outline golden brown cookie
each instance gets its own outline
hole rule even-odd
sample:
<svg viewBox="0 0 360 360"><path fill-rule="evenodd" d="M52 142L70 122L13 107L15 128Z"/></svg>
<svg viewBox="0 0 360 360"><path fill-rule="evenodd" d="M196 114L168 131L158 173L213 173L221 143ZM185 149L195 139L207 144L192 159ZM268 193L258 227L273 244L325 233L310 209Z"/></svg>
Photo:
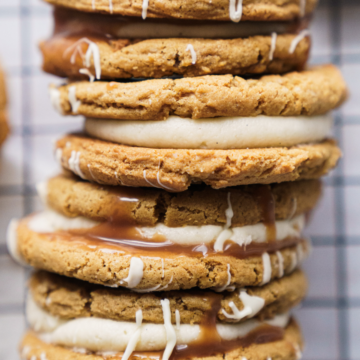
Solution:
<svg viewBox="0 0 360 360"><path fill-rule="evenodd" d="M98 221L109 220L113 218L120 207L127 207L127 213L134 223L145 226L153 226L160 221L170 227L178 227L186 225L224 225L226 221L225 212L228 206L227 197L230 191L233 214L231 226L241 226L250 225L265 221L261 202L255 197L257 186L245 186L223 190L214 190L205 186L194 186L185 192L177 193L171 193L153 188L139 189L127 187L114 188L87 182L73 176L61 175L50 179L46 183L46 204L67 217L83 216ZM317 180L306 180L304 181L290 182L270 185L272 195L274 202L276 220L284 220L307 212L313 209L318 201L321 193L321 182ZM129 198L139 199L125 204L118 199L120 194Z"/></svg>
<svg viewBox="0 0 360 360"><path fill-rule="evenodd" d="M316 115L325 113L339 106L347 98L347 89L344 81L339 71L332 65L325 65L300 72L294 72L283 75L266 75L257 80L253 79L248 80L230 75L206 76L173 80L169 79L159 79L128 83L110 82L98 82L90 83L86 81L73 83L52 89L53 103L57 109L66 115L74 115L78 114L93 117L115 119L142 120L163 120L172 115L177 115L181 117L189 117L194 119L224 116L255 116L259 115L276 116Z"/></svg>
<svg viewBox="0 0 360 360"><path fill-rule="evenodd" d="M7 114L5 110L0 110L0 146L1 146L3 142L4 142L8 135L10 130L9 129L8 123L7 120Z"/></svg>
<svg viewBox="0 0 360 360"><path fill-rule="evenodd" d="M29 286L32 297L39 306L54 316L66 319L85 317L97 317L123 321L135 322L135 314L138 309L142 310L143 322L154 323L164 323L160 299L166 298L170 300L171 310L171 323L176 324L175 310L180 311L180 322L186 324L200 324L204 319L205 313L212 309L208 297L213 295L208 292L199 290L149 293L141 294L125 289L112 289L94 285L88 283L42 271L34 273L29 282ZM260 287L246 288L247 294L265 299L264 307L255 316L261 320L273 318L274 315L287 312L301 301L307 292L307 281L303 272L297 269L294 273ZM223 292L218 295L221 299L221 307L217 314L218 321L229 322L245 321L249 316L237 320L226 317L221 309L223 309L229 314L233 313L228 303L233 302L240 311L245 307L239 296L239 289L233 292Z"/></svg>
<svg viewBox="0 0 360 360"><path fill-rule="evenodd" d="M88 180L107 185L121 185L137 187L158 187L169 191L178 192L186 190L193 183L204 183L216 189L232 186L252 184L265 184L297 180L318 178L324 175L336 165L341 153L334 140L329 140L316 144L304 145L287 148L242 149L238 150L207 150L155 149L132 147L99 140L79 135L67 135L56 142L56 158L63 167Z"/></svg>
<svg viewBox="0 0 360 360"><path fill-rule="evenodd" d="M83 235L60 231L49 233L41 233L33 231L28 227L31 216L21 220L16 229L16 244L12 245L16 250L23 261L36 268L94 283L113 287L125 285L124 281L129 275L132 257L137 257L142 265L141 280L131 288L139 290L153 291L186 289L197 287L204 289L234 285L238 287L255 286L292 272L309 252L309 246L306 240L299 239L279 241L266 245L266 251L274 251L264 257L262 249L249 255L235 255L235 248L230 248L226 251L219 253L212 251L205 253L203 248L170 246L140 247L90 238Z"/></svg>
<svg viewBox="0 0 360 360"><path fill-rule="evenodd" d="M209 357L204 357L200 358L194 357L191 359L198 360L223 360L240 359L244 357L248 359L256 359L265 360L269 358L280 360L297 360L299 357L299 351L303 346L303 342L300 330L293 318L285 329L283 339L271 342L259 344L252 344L247 347L241 347L225 354L221 354ZM30 360L35 358L39 359L44 356L49 360L117 360L121 354L115 355L108 354L104 356L89 353L89 354L78 353L66 348L46 343L40 340L34 332L29 331L23 338L20 346L21 358L25 360ZM146 360L151 360L161 358L162 352L156 353L145 353L137 352L131 356L135 359L140 358Z"/></svg>
<svg viewBox="0 0 360 360"><path fill-rule="evenodd" d="M172 75L195 76L213 74L244 74L281 73L302 69L307 60L310 47L310 38L306 37L298 44L294 52L290 53L290 47L297 35L277 35L275 48L272 48L272 36L256 36L243 39L239 38L222 40L218 39L155 39L142 41L125 39L104 39L94 38L85 33L80 36L58 35L44 42L40 46L43 56L43 70L58 76L89 79L87 75L81 75L80 70L84 68L83 59L77 51L80 47L85 54L90 45L84 39L85 37L98 47L100 55L101 79L130 78L159 78ZM89 70L95 76L94 62L92 58ZM194 56L189 49L189 43L194 50ZM75 59L72 55L77 52Z"/></svg>
<svg viewBox="0 0 360 360"><path fill-rule="evenodd" d="M94 0L45 0L54 5L61 6L82 11L103 13L120 14L126 16L135 16L139 17L143 16L159 18L195 19L204 20L230 20L229 7L230 4L228 0L214 0L211 2L204 0L194 2L189 0L176 0L164 2L159 0L149 1L146 13L144 13L143 0ZM307 0L305 3L300 0L243 0L242 7L242 15L241 20L254 20L263 21L276 20L285 21L300 17L313 11L317 2L316 0Z"/></svg>

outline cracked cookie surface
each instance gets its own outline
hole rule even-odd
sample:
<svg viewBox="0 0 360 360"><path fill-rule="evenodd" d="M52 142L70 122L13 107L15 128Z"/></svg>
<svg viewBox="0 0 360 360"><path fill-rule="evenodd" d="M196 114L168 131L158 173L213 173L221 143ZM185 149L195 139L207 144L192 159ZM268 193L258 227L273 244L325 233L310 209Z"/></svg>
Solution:
<svg viewBox="0 0 360 360"><path fill-rule="evenodd" d="M260 184L319 178L335 167L341 153L334 140L328 140L316 144L296 146L288 148L269 148L230 150L208 150L152 149L126 146L78 135L67 135L56 142L56 158L64 168L72 171L85 179L105 185L121 185L137 187L156 187L175 192L185 191L193 183L204 183L216 189L239 185ZM76 167L72 166L73 157L76 156Z"/></svg>
<svg viewBox="0 0 360 360"><path fill-rule="evenodd" d="M123 39L107 41L87 36L98 48L100 55L101 79L130 78L159 78L172 75L195 76L213 74L246 74L281 73L302 69L307 60L310 48L310 38L306 37L300 42L292 54L289 50L296 35L287 35L277 35L275 48L271 46L272 36L256 36L243 39L227 39L223 40L201 39L171 39L133 40ZM83 38L78 36L62 36L58 35L40 44L43 56L43 70L59 76L77 78L82 77L87 79L87 75L83 76L78 71L84 68L82 57L78 56L72 60L72 52L67 51ZM188 43L193 47L195 54L195 60L188 49ZM91 59L92 64L89 70L95 75L94 63ZM89 45L84 43L84 54Z"/></svg>
<svg viewBox="0 0 360 360"><path fill-rule="evenodd" d="M230 75L213 75L190 78L173 79L156 79L127 83L98 81L93 83L85 81L76 82L51 90L57 92L56 103L56 108L65 115L84 115L89 117L130 120L165 120L171 115L196 119L231 116L255 116L259 115L276 116L316 115L323 114L341 105L347 97L347 90L344 80L336 67L332 65L325 65L298 72L294 72L283 75L269 75L263 76L259 79L245 79ZM77 108L73 109L70 101L74 96Z"/></svg>
<svg viewBox="0 0 360 360"><path fill-rule="evenodd" d="M119 195L129 197L139 200L126 203L129 208L128 213L136 225L155 226L159 221L170 227L180 227L186 225L223 225L227 222L225 212L228 207L227 197L229 192L233 211L232 226L240 226L251 225L265 221L263 213L262 204L255 197L257 186L245 186L223 190L214 190L205 186L194 186L185 192L177 193L170 193L164 190L148 188L144 189L136 189L125 187L115 188L83 181L79 178L69 175L61 175L48 180L46 184L46 204L58 212L68 217L84 216L99 221L104 221L112 219L118 208L125 205L118 199ZM275 220L285 220L312 210L318 201L321 193L321 182L317 180L300 181L268 185L275 203Z"/></svg>
<svg viewBox="0 0 360 360"><path fill-rule="evenodd" d="M66 319L85 317L97 317L123 321L135 322L135 315L137 310L141 308L144 322L153 323L164 323L160 300L165 298L169 299L171 308L171 323L176 324L175 310L180 311L180 322L186 324L200 324L206 313L211 310L211 303L208 298L212 293L200 290L146 293L141 294L125 289L114 289L93 285L88 283L42 271L39 271L32 275L29 282L29 287L33 298L40 307L54 316ZM249 295L260 297L265 300L264 307L256 316L259 320L270 319L277 314L285 313L298 304L306 294L307 282L305 275L299 270L280 279L276 279L264 286L245 289ZM247 316L237 320L226 317L222 311L223 308L228 314L233 314L229 304L231 300L240 311L245 307L239 296L239 289L233 292L222 292L217 295L221 300L221 308L218 312L217 317L218 321L227 322L242 322L250 317Z"/></svg>

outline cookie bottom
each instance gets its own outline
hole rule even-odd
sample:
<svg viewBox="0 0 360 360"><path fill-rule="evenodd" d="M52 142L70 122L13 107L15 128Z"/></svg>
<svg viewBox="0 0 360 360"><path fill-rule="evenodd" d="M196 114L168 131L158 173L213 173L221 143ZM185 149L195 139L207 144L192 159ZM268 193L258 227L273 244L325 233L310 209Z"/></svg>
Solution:
<svg viewBox="0 0 360 360"><path fill-rule="evenodd" d="M300 329L293 318L284 331L284 336L282 340L260 344L253 344L247 347L241 347L223 354L219 354L209 357L193 357L192 360L203 359L220 360L227 359L232 360L245 358L250 359L266 360L267 358L271 358L279 360L295 360L300 358L300 350L303 345ZM91 353L80 353L63 347L45 343L38 338L34 332L30 331L23 338L20 346L21 358L25 360L29 360L33 358L52 360L110 360L121 359L123 353L113 354L99 355ZM161 358L162 352L147 353L145 352L135 352L131 358L140 358L143 360L152 360Z"/></svg>

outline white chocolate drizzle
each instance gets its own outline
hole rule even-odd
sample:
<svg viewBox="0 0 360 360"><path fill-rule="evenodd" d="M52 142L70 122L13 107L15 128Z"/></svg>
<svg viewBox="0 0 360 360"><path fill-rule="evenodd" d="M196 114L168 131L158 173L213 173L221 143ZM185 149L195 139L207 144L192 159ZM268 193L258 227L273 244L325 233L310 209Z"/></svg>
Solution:
<svg viewBox="0 0 360 360"><path fill-rule="evenodd" d="M169 360L169 359L176 344L176 334L173 326L172 325L171 320L170 301L167 299L163 299L165 300L161 300L162 310L163 312L164 324L166 332L167 343L162 357L162 360Z"/></svg>
<svg viewBox="0 0 360 360"><path fill-rule="evenodd" d="M47 358L46 353L42 352L40 355L40 360L47 360Z"/></svg>
<svg viewBox="0 0 360 360"><path fill-rule="evenodd" d="M230 0L229 3L229 15L230 19L234 22L238 22L241 20L242 14L242 0Z"/></svg>
<svg viewBox="0 0 360 360"><path fill-rule="evenodd" d="M149 0L143 0L142 7L142 19L144 19L145 20L147 16L147 14L148 4Z"/></svg>
<svg viewBox="0 0 360 360"><path fill-rule="evenodd" d="M79 106L81 105L81 101L76 99L76 86L70 86L68 89L68 99L73 113L77 113L78 111Z"/></svg>
<svg viewBox="0 0 360 360"><path fill-rule="evenodd" d="M89 77L89 81L92 82L94 82L95 78L93 74L88 70L90 69L84 68L82 69L80 69L79 72L80 74L87 75Z"/></svg>
<svg viewBox="0 0 360 360"><path fill-rule="evenodd" d="M112 0L109 0L109 11L112 15L113 11L113 5Z"/></svg>
<svg viewBox="0 0 360 360"><path fill-rule="evenodd" d="M298 265L297 260L297 253L293 252L291 254L291 262L289 272L292 272L297 266Z"/></svg>
<svg viewBox="0 0 360 360"><path fill-rule="evenodd" d="M129 273L127 278L123 279L123 281L127 282L127 287L129 288L133 288L137 286L141 281L143 276L143 270L144 266L143 262L140 258L136 257L132 257L130 261L130 266Z"/></svg>
<svg viewBox="0 0 360 360"><path fill-rule="evenodd" d="M61 148L57 148L55 151L55 160L60 164L58 165L62 166L62 150Z"/></svg>
<svg viewBox="0 0 360 360"><path fill-rule="evenodd" d="M284 268L283 263L284 265L284 260L282 255L280 251L276 251L276 253L278 260L278 276L279 278L283 277L284 273Z"/></svg>
<svg viewBox="0 0 360 360"><path fill-rule="evenodd" d="M213 288L214 291L218 292L229 291L233 291L235 290L235 286L234 285L230 286L231 280L230 264L227 264L227 273L228 277L227 282L224 286L220 287Z"/></svg>
<svg viewBox="0 0 360 360"><path fill-rule="evenodd" d="M128 343L124 353L122 357L122 360L128 360L131 355L135 349L138 342L139 342L141 335L141 328L143 317L142 310L137 310L136 315L136 325L137 327L135 331L132 335Z"/></svg>
<svg viewBox="0 0 360 360"><path fill-rule="evenodd" d="M190 51L190 53L192 58L192 62L193 66L195 63L196 65L197 57L196 53L192 44L188 44L186 48L186 51Z"/></svg>
<svg viewBox="0 0 360 360"><path fill-rule="evenodd" d="M92 0L92 9L95 10L96 9L95 6L95 0Z"/></svg>
<svg viewBox="0 0 360 360"><path fill-rule="evenodd" d="M91 168L90 164L87 164L87 167L92 178L94 182L100 184L105 184L101 181L96 177L91 169Z"/></svg>
<svg viewBox="0 0 360 360"><path fill-rule="evenodd" d="M234 215L230 198L231 194L232 193L228 192L227 197L228 207L225 211L226 220L226 224L223 231L219 234L214 244L214 250L217 251L223 251L224 244L226 240L230 239L233 234L233 231L229 229L231 226L232 219Z"/></svg>
<svg viewBox="0 0 360 360"><path fill-rule="evenodd" d="M297 343L292 343L293 346L295 351L296 359L299 360L302 358L302 353L300 347Z"/></svg>
<svg viewBox="0 0 360 360"><path fill-rule="evenodd" d="M162 188L160 187L155 185L150 182L147 178L146 174L146 170L143 170L143 176L145 181L151 186L157 188Z"/></svg>
<svg viewBox="0 0 360 360"><path fill-rule="evenodd" d="M261 285L268 283L271 279L271 275L272 271L271 266L271 260L269 254L266 252L262 254L263 270L263 275Z"/></svg>
<svg viewBox="0 0 360 360"><path fill-rule="evenodd" d="M163 189L170 191L174 191L175 190L169 187L168 187L161 182L160 177L160 171L161 163L159 160L159 164L156 179L157 177L157 182L159 186L154 185L153 183L148 180L146 174L146 170L143 170L143 175L144 179L146 182L147 183L153 187Z"/></svg>
<svg viewBox="0 0 360 360"><path fill-rule="evenodd" d="M173 276L172 276L168 284L167 284L162 287L161 288L161 284L159 284L153 287L145 289L133 289L133 291L140 293L146 293L156 291L161 291L167 289L170 284L171 284L173 280Z"/></svg>
<svg viewBox="0 0 360 360"><path fill-rule="evenodd" d="M61 106L61 101L60 92L57 88L53 87L50 87L49 90L50 100L53 107L56 111L62 115L63 115L63 110Z"/></svg>
<svg viewBox="0 0 360 360"><path fill-rule="evenodd" d="M233 314L229 314L222 308L222 312L227 318L231 319L240 320L248 316L251 317L255 315L264 307L265 301L263 298L247 294L246 289L240 289L239 297L242 302L244 307L240 312L233 301L230 302L229 305L233 312Z"/></svg>
<svg viewBox="0 0 360 360"><path fill-rule="evenodd" d="M160 171L158 171L157 174L157 181L161 188L163 188L170 191L173 191L173 189L166 186L161 182L160 177Z"/></svg>
<svg viewBox="0 0 360 360"><path fill-rule="evenodd" d="M270 61L274 59L273 58L276 47L277 34L274 31L271 35L271 45L269 53L269 59Z"/></svg>
<svg viewBox="0 0 360 360"><path fill-rule="evenodd" d="M300 41L304 39L305 37L310 35L310 31L307 29L305 29L301 31L292 41L289 49L289 53L292 54L294 53L296 48L300 42Z"/></svg>
<svg viewBox="0 0 360 360"><path fill-rule="evenodd" d="M175 310L176 327L177 330L180 330L180 313L178 309Z"/></svg>
<svg viewBox="0 0 360 360"><path fill-rule="evenodd" d="M74 150L71 153L71 155L68 161L68 165L70 170L83 179L86 180L86 178L85 176L82 172L80 168L80 157L81 153Z"/></svg>
<svg viewBox="0 0 360 360"><path fill-rule="evenodd" d="M77 54L79 54L83 62L83 65L88 68L91 66L91 58L92 56L95 70L95 78L99 80L101 77L101 73L100 52L98 46L92 41L84 37L85 38L80 39L77 41L67 49L66 49L64 53L64 57L69 52L73 50L70 60L71 63L74 64L76 59ZM85 54L82 52L81 45L83 43L87 43L88 47Z"/></svg>

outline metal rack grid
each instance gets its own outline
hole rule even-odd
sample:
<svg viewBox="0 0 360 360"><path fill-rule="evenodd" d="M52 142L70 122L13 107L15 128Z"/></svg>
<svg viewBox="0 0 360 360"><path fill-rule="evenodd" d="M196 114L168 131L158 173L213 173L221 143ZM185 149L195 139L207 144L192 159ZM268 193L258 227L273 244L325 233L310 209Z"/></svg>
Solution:
<svg viewBox="0 0 360 360"><path fill-rule="evenodd" d="M360 193L360 100L360 35L360 2L347 0L322 0L319 6L312 25L313 43L312 63L332 62L340 67L348 83L352 96L346 105L335 113L335 126L334 133L344 151L344 158L334 172L325 179L325 195L308 231L313 240L314 253L305 265L311 283L309 296L302 306L295 311L304 330L307 348L303 357L307 360L360 360L360 342L357 337L360 332L360 225L359 213ZM0 56L7 72L11 106L10 110L12 133L0 155L0 248L0 358L4 360L18 359L17 345L25 326L23 312L24 288L27 276L27 270L22 269L9 258L5 244L6 225L12 217L20 217L41 207L35 191L36 183L55 173L58 169L52 157L52 141L62 133L81 128L81 118L63 119L52 110L47 93L47 85L50 81L59 82L56 78L42 73L40 69L41 60L35 44L51 32L51 7L34 0L0 0Z"/></svg>

